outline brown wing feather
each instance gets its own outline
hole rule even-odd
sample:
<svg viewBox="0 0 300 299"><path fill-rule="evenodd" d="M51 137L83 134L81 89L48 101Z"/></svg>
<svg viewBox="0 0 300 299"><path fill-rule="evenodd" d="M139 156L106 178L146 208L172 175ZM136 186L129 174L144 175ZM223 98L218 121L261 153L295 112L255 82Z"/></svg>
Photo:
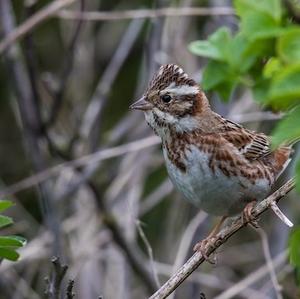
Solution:
<svg viewBox="0 0 300 299"><path fill-rule="evenodd" d="M245 129L240 125L228 120L224 119L224 128L225 128L224 132L220 132L221 136L234 145L241 153L244 157L250 160L256 160L261 158L271 153L270 144L270 139L266 135L262 133L258 133Z"/></svg>

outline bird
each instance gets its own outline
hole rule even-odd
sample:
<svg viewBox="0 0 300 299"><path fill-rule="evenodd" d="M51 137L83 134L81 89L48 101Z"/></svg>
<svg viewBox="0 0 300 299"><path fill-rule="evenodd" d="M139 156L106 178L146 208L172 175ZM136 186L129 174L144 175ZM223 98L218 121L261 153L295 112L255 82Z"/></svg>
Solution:
<svg viewBox="0 0 300 299"><path fill-rule="evenodd" d="M226 219L242 213L246 222L252 222L251 213L253 208L257 202L262 200L269 194L274 183L290 162L293 150L291 146L283 145L274 150L271 146L271 139L264 134L249 130L238 124L225 118L213 111L204 92L196 82L180 67L174 64L167 64L161 66L150 82L145 92L141 98L130 106L130 109L142 111L148 124L161 139L163 154L169 178L175 187L183 196L187 200L210 215L221 216L220 220L208 236L194 246L194 251L199 251L206 257L206 251Z"/></svg>

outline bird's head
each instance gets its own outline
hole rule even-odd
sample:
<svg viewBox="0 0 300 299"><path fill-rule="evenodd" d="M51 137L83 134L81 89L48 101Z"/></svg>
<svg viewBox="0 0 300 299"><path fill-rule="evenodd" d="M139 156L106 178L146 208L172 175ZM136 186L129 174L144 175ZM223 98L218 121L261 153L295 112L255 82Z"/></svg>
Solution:
<svg viewBox="0 0 300 299"><path fill-rule="evenodd" d="M152 127L155 132L163 138L170 129L178 133L191 131L197 128L198 119L201 114L208 106L208 102L204 94L200 89L196 82L187 75L179 66L172 64L162 65L154 76L142 98L130 106L131 109L141 110L144 112L147 123Z"/></svg>

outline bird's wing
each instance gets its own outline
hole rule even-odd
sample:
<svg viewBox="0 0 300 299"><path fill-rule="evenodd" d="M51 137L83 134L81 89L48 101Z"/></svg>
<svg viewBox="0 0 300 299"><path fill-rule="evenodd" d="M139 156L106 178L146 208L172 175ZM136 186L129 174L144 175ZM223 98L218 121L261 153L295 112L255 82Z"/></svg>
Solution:
<svg viewBox="0 0 300 299"><path fill-rule="evenodd" d="M270 143L270 139L266 135L262 133L258 133L245 129L241 126L235 123L225 119L224 127L224 131L220 133L222 137L235 146L246 159L251 160L256 160L261 158L271 153Z"/></svg>

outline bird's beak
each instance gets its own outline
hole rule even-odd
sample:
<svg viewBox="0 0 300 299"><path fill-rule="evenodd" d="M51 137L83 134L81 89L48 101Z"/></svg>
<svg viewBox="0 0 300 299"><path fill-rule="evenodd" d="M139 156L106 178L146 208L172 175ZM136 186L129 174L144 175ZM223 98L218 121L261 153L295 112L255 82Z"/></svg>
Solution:
<svg viewBox="0 0 300 299"><path fill-rule="evenodd" d="M150 102L146 101L146 99L144 95L143 97L131 105L130 106L129 108L132 110L140 110L145 111L150 110L154 107L153 106Z"/></svg>

